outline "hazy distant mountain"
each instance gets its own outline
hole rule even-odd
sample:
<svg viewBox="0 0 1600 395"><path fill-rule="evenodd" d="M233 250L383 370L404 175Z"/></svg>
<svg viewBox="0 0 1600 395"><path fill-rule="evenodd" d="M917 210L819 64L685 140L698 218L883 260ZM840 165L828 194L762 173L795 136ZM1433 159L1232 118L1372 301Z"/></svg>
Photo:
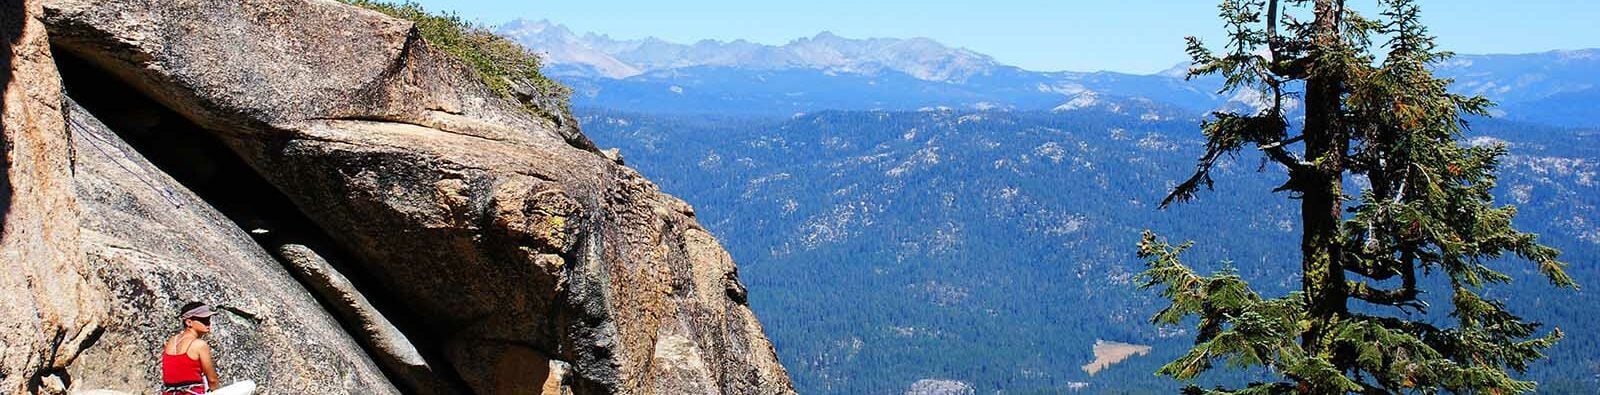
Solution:
<svg viewBox="0 0 1600 395"><path fill-rule="evenodd" d="M588 34L578 36L563 26L546 21L517 20L501 26L500 32L530 47L549 54L550 63L562 66L575 66L596 71L599 76L625 78L652 71L705 66L719 66L753 70L811 69L824 72L872 75L888 71L903 73L923 81L960 82L973 76L988 73L999 66L991 57L968 50L948 47L927 38L897 39L846 39L825 31L810 38L801 38L780 46L765 45L739 40L729 42L705 40L689 45L671 43L653 38L634 40L616 40L604 35Z"/></svg>
<svg viewBox="0 0 1600 395"><path fill-rule="evenodd" d="M1568 126L1600 127L1600 86L1600 48L1511 55L1465 55L1459 56L1437 67L1439 74L1456 79L1455 89L1467 93L1481 94L1501 104L1495 114L1512 119Z"/></svg>
<svg viewBox="0 0 1600 395"><path fill-rule="evenodd" d="M590 45L595 40L577 36L563 26L550 24L544 21L532 22L517 20L502 26L498 32L517 41L526 47L544 53L547 65L556 68L579 68L574 74L598 76L612 78L623 78L640 74L642 70Z"/></svg>
<svg viewBox="0 0 1600 395"><path fill-rule="evenodd" d="M931 109L1076 111L1091 108L1153 118L1195 117L1220 108L1243 109L1262 106L1261 98L1245 93L1220 95L1215 77L1185 81L1186 64L1150 75L1109 72L1039 72L1001 64L989 56L925 39L848 39L826 32L780 45L706 40L687 45L655 39L620 40L592 33L578 34L552 22L518 20L501 26L499 32L547 55L547 71L575 88L574 105L651 113L703 113L780 115L828 110L906 110ZM1591 116L1600 106L1593 98L1600 97L1600 50L1591 49L1515 55L1463 55L1438 66L1439 74L1458 79L1456 90L1482 94L1501 104L1496 113L1512 119L1568 126L1596 126L1600 121Z"/></svg>
<svg viewBox="0 0 1600 395"><path fill-rule="evenodd" d="M1460 92L1480 94L1505 103L1525 102L1547 98L1554 95L1594 90L1600 87L1600 49L1582 49L1511 55L1460 55L1437 66L1436 70L1440 75L1457 79L1455 86Z"/></svg>
<svg viewBox="0 0 1600 395"><path fill-rule="evenodd" d="M676 44L657 39L619 40L593 33L579 34L552 22L519 20L502 25L498 32L546 55L547 71L575 88L574 104L580 107L598 107L646 112L778 114L834 109L868 109L907 110L949 108L985 110L1074 110L1091 107L1152 117L1202 113L1227 101L1205 83L1191 83L1165 75L1139 75L1118 73L1038 72L1000 64L989 56L964 49L948 47L929 39L848 39L826 32L780 45L767 45L738 40L729 42L706 40L691 44Z"/></svg>

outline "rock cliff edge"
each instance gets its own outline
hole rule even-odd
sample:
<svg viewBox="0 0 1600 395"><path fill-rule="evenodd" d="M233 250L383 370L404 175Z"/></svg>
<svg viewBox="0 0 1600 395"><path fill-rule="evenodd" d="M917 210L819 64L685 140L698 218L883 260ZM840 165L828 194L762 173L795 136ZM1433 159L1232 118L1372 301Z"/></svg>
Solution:
<svg viewBox="0 0 1600 395"><path fill-rule="evenodd" d="M3 138L0 149L0 350L0 392L59 393L103 389L147 394L159 380L155 355L162 342L178 329L176 306L199 299L224 309L212 338L223 380L253 379L265 393L708 393L757 394L792 393L792 385L749 307L732 259L694 217L694 210L589 143L565 117L540 116L527 101L495 93L465 65L429 45L411 22L331 0L26 0L0 4L0 35L5 38Z"/></svg>

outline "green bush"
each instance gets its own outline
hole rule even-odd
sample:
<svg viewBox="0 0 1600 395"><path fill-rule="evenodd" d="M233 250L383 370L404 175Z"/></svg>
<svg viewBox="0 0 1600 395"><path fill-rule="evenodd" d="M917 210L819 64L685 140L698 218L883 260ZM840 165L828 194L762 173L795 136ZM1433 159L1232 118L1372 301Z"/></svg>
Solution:
<svg viewBox="0 0 1600 395"><path fill-rule="evenodd" d="M504 37L497 35L485 27L466 21L452 13L430 13L415 2L393 3L374 0L340 0L345 3L377 11L395 17L412 21L423 39L432 47L447 53L472 68L482 82L499 95L523 103L524 110L551 119L561 125L558 116L570 114L569 101L570 89L544 76L540 71L542 62L539 55ZM519 81L526 82L533 91L523 93L532 96L531 100L519 100L514 84ZM557 108L546 109L536 104L543 102L553 102ZM557 110L562 114L549 114Z"/></svg>

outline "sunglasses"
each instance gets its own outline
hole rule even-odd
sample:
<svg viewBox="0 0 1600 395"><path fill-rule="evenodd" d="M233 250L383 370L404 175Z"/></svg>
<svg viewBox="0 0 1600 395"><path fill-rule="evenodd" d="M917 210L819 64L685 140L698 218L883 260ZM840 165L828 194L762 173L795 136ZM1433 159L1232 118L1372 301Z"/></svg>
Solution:
<svg viewBox="0 0 1600 395"><path fill-rule="evenodd" d="M207 326L211 326L211 317L192 317L191 320L198 322L203 325Z"/></svg>

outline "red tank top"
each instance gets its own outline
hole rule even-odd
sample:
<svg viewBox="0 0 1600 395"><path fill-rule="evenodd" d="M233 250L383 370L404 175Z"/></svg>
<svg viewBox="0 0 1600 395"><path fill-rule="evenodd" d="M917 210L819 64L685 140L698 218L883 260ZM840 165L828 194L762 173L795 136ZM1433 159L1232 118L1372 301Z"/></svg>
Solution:
<svg viewBox="0 0 1600 395"><path fill-rule="evenodd" d="M184 354L170 355L162 352L162 378L163 384L169 386L185 384L198 384L202 382L202 376L201 365L199 361L191 358Z"/></svg>

